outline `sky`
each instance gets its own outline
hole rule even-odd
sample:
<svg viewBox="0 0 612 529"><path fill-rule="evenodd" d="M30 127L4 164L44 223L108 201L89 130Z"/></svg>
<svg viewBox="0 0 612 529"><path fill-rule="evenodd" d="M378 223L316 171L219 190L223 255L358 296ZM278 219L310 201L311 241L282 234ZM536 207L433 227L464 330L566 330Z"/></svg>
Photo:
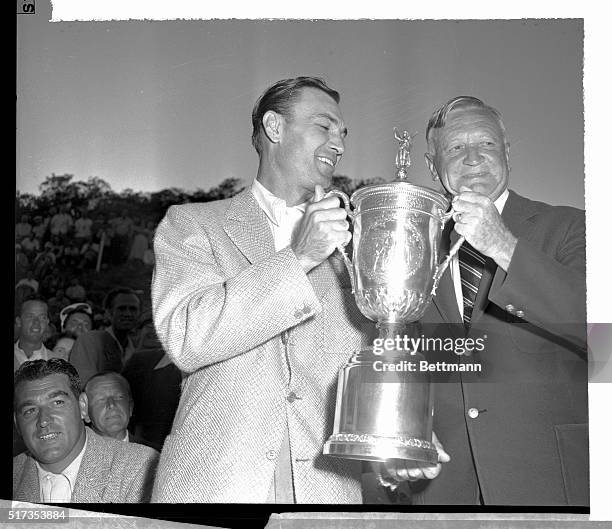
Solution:
<svg viewBox="0 0 612 529"><path fill-rule="evenodd" d="M44 18L21 17L18 32L17 190L34 193L47 175L68 173L81 180L97 175L117 190L155 191L162 188L207 189L232 176L249 184L257 171L257 157L250 143L252 106L259 95L276 80L299 75L320 75L341 93L341 108L349 130L345 155L336 172L358 180L373 178L393 179L396 148L393 127L415 134L411 180L420 185L434 186L423 159L425 124L434 109L455 95L473 94L499 109L504 117L511 146L511 186L520 193L546 202L584 207L582 56L583 29L581 20L538 20L422 21L418 20L182 21L46 22Z"/></svg>

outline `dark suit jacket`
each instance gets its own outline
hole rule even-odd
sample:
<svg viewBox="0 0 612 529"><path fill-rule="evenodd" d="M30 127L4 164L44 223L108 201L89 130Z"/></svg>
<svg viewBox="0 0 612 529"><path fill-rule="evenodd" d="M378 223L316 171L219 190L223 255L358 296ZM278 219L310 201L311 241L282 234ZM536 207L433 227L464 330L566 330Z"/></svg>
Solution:
<svg viewBox="0 0 612 529"><path fill-rule="evenodd" d="M588 505L588 447L585 276L585 233L584 212L573 208L552 206L526 199L511 191L502 215L507 226L519 240L507 273L488 260L475 303L469 337L483 337L484 349L460 360L482 364L482 373L455 373L436 376L434 430L452 459L437 478L429 482L424 480L411 485L414 504L479 504L479 487L483 503L493 505ZM465 338L462 325L447 325L461 321L450 274L448 270L442 278L436 295L423 318L424 325L437 324L439 333ZM431 352L429 360L457 361L456 354Z"/></svg>
<svg viewBox="0 0 612 529"><path fill-rule="evenodd" d="M144 503L150 500L154 476L159 456L158 452L144 445L123 442L100 437L87 427L87 446L80 466L72 496L71 503ZM27 452L13 458L13 500L41 503L38 473L34 459Z"/></svg>
<svg viewBox="0 0 612 529"><path fill-rule="evenodd" d="M122 374L128 381L130 385L134 404L133 414L130 422L130 431L146 441L137 441L160 450L166 437L170 432L180 398L182 377L180 371L173 363L158 369L154 368L164 355L164 351L161 347L157 349L145 349L137 351L127 361Z"/></svg>
<svg viewBox="0 0 612 529"><path fill-rule="evenodd" d="M111 334L104 330L92 330L78 337L72 348L69 359L70 363L74 366L78 373L83 387L91 376L99 372L108 370L120 372L123 366L122 352L120 347Z"/></svg>

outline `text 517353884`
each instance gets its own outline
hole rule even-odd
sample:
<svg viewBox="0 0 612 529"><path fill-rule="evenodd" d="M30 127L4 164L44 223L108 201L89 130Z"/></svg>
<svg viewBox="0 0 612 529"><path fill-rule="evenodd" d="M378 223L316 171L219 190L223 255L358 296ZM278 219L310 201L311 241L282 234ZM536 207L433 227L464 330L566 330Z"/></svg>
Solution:
<svg viewBox="0 0 612 529"><path fill-rule="evenodd" d="M0 508L0 523L17 523L21 522L30 523L34 522L39 523L60 523L69 521L69 510L64 508L55 508L44 506L31 508Z"/></svg>

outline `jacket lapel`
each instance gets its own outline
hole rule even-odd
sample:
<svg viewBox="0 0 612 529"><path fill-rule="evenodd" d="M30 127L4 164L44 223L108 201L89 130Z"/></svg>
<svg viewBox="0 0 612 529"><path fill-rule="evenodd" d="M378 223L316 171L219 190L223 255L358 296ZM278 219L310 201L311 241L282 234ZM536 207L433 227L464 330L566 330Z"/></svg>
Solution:
<svg viewBox="0 0 612 529"><path fill-rule="evenodd" d="M14 492L13 500L20 501L25 501L33 503L38 503L42 501L40 494L40 486L37 468L33 458L29 455L27 455L24 465L21 479Z"/></svg>
<svg viewBox="0 0 612 529"><path fill-rule="evenodd" d="M251 191L247 189L234 197L231 201L225 217L224 230L236 246L251 263L258 262L272 255L275 250L271 231L267 222L265 214L258 205Z"/></svg>
<svg viewBox="0 0 612 529"><path fill-rule="evenodd" d="M72 500L76 503L94 503L103 502L103 495L108 483L110 468L110 462L105 455L102 445L95 434L88 428L86 428L87 440L87 445L78 473Z"/></svg>
<svg viewBox="0 0 612 529"><path fill-rule="evenodd" d="M525 199L516 193L510 190L507 202L502 213L502 218L509 229L517 238L522 237L529 237L530 224L529 219L539 211L535 208L533 202Z"/></svg>
<svg viewBox="0 0 612 529"><path fill-rule="evenodd" d="M250 190L245 190L233 198L227 211L224 224L224 230L236 246L251 263L261 261L272 255L275 251L273 237L267 219ZM340 253L335 250L329 258L309 272L308 276L319 299L323 297L333 285L350 286L350 280ZM347 247L347 252L351 252L352 246Z"/></svg>

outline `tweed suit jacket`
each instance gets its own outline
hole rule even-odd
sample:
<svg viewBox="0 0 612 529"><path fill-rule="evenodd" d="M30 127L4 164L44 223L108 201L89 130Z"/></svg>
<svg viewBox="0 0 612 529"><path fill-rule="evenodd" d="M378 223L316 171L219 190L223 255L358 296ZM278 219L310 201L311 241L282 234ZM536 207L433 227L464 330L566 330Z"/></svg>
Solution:
<svg viewBox="0 0 612 529"><path fill-rule="evenodd" d="M351 355L369 342L375 329L359 312L351 292L350 281L341 259L334 254L306 275L289 247L275 253L271 230L250 189L228 200L171 207L156 231L154 244L156 260L152 286L153 314L157 332L171 359L189 376L183 381L182 394L171 432L164 443L153 495L153 502L266 502L287 423L296 503L361 503L360 464L322 455L322 446L332 431L338 371Z"/></svg>
<svg viewBox="0 0 612 529"><path fill-rule="evenodd" d="M149 501L156 467L159 456L158 452L147 446L104 438L96 434L90 429L86 427L87 445L77 476L72 496L71 503L145 503ZM13 500L40 503L41 501L38 471L33 457L26 452L13 459Z"/></svg>
<svg viewBox="0 0 612 529"><path fill-rule="evenodd" d="M588 444L585 275L585 233L584 212L571 207L556 207L524 198L511 191L501 217L519 241L506 273L491 260L487 261L476 299L468 338L484 337L485 349L459 361L481 363L481 373L456 373L436 377L434 430L452 459L436 479L411 484L414 504L479 504L480 498L488 505L526 505L555 506L588 504ZM437 293L421 321L440 324L447 334L465 338L462 325L448 326L461 321L450 273L446 272L441 281ZM433 360L457 361L452 352L446 359L437 352Z"/></svg>

